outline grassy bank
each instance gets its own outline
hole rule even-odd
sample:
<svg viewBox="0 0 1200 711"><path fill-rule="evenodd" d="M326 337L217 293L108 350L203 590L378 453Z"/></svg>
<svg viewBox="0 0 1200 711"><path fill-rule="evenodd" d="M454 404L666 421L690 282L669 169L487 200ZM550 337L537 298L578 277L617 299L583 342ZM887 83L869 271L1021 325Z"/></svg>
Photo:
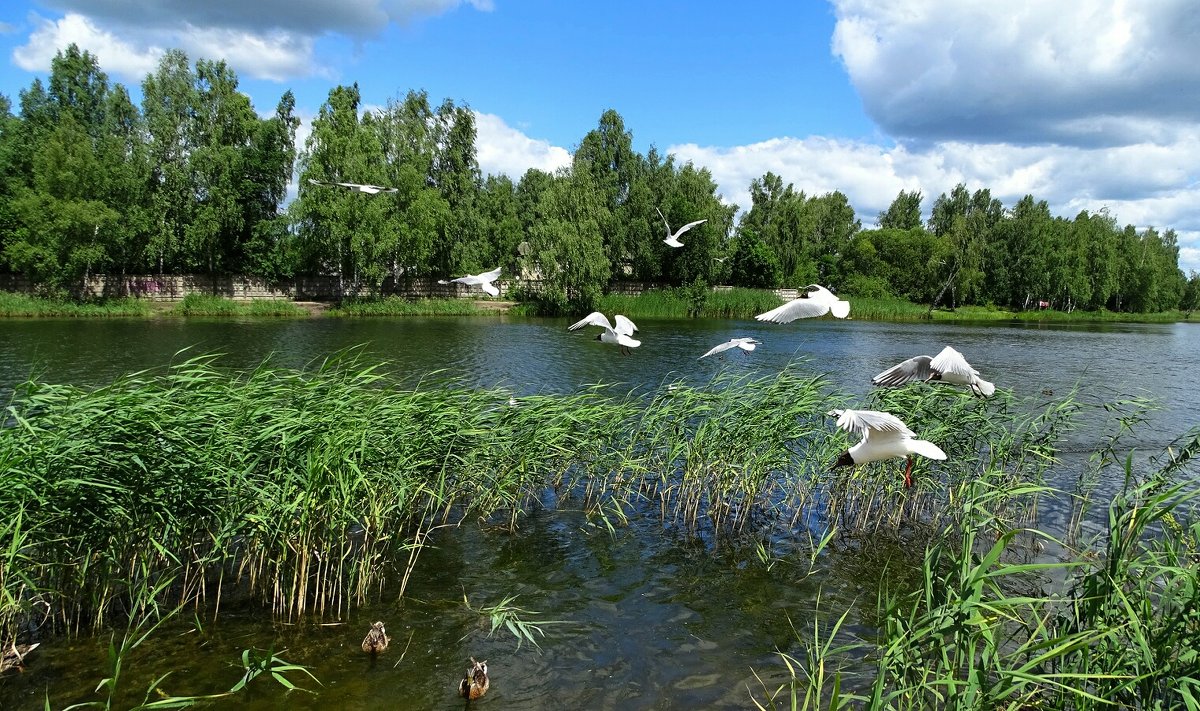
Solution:
<svg viewBox="0 0 1200 711"><path fill-rule="evenodd" d="M92 302L79 302L43 298L10 292L0 291L0 317L25 318L51 317L56 318L101 318L124 317L147 317L153 314L153 308L150 302L129 298L104 300Z"/></svg>
<svg viewBox="0 0 1200 711"><path fill-rule="evenodd" d="M886 321L914 321L923 320L975 322L990 321L1018 321L1059 323L1120 322L1143 323L1167 323L1183 321L1200 321L1200 312L1194 312L1190 315L1181 311L1171 311L1155 313L1135 313L1077 310L1066 312L1051 309L1039 310L1013 311L995 307L979 306L960 306L953 310L942 308L930 310L928 305L917 304L903 299L846 296L852 306L850 317L861 320Z"/></svg>
<svg viewBox="0 0 1200 711"><path fill-rule="evenodd" d="M597 309L605 313L620 313L631 318L686 318L690 317L711 318L749 318L756 314L769 310L784 302L773 293L765 290L735 288L729 290L694 292L686 288L671 288L648 291L636 296L609 294L602 297Z"/></svg>
<svg viewBox="0 0 1200 711"><path fill-rule="evenodd" d="M193 293L186 295L184 299L172 306L169 313L183 317L299 318L308 316L308 311L290 301L271 299L259 299L247 301L236 301L223 297Z"/></svg>
<svg viewBox="0 0 1200 711"><path fill-rule="evenodd" d="M474 315L491 312L476 305L473 300L453 298L445 299L423 299L411 300L392 296L378 299L349 299L332 306L326 313L331 316L361 317L380 316L425 316L448 315Z"/></svg>

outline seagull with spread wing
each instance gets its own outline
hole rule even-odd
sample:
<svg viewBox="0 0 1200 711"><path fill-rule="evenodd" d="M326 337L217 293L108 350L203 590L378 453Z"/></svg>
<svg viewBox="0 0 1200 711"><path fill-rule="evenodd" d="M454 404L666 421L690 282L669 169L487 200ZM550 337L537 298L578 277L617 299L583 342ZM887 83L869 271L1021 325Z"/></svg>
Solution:
<svg viewBox="0 0 1200 711"><path fill-rule="evenodd" d="M315 185L344 188L354 192L358 192L373 195L381 193L394 193L398 192L398 188L381 186L369 184L361 184L345 182L337 182L323 181L310 178L308 182Z"/></svg>
<svg viewBox="0 0 1200 711"><path fill-rule="evenodd" d="M836 318L843 319L849 315L850 303L839 299L827 289L817 284L811 284L795 299L774 309L756 316L756 320L778 323L788 323L796 319L818 317L830 313Z"/></svg>
<svg viewBox="0 0 1200 711"><path fill-rule="evenodd" d="M460 283L468 286L479 285L483 291L492 296L498 296L500 292L498 288L491 283L500 278L501 268L498 268L491 271L476 275L468 275L449 280L439 280L438 283L444 285L452 283Z"/></svg>
<svg viewBox="0 0 1200 711"><path fill-rule="evenodd" d="M683 243L679 242L679 237L692 228L704 223L708 219L703 219L689 223L681 227L674 233L671 232L670 226L662 212L656 206L656 210L662 219L666 229L666 238L662 241L669 246L675 248L683 247Z"/></svg>
<svg viewBox="0 0 1200 711"><path fill-rule="evenodd" d="M948 456L938 446L926 440L916 439L916 435L897 417L886 412L847 409L830 411L830 415L838 417L837 425L848 432L860 434L863 439L840 455L833 467L850 466L900 457L905 457L907 462L904 475L905 487L912 487L913 454L937 460L945 460Z"/></svg>
<svg viewBox="0 0 1200 711"><path fill-rule="evenodd" d="M725 343L716 346L698 358L702 359L711 355L718 354L731 349L736 348L740 349L745 352L753 351L762 342L756 339L747 337L741 338L734 338Z"/></svg>
<svg viewBox="0 0 1200 711"><path fill-rule="evenodd" d="M590 314L584 318L568 327L568 330L573 331L586 326L598 326L603 329L596 339L602 342L619 346L622 354L629 355L629 349L639 347L641 342L632 338L632 334L638 330L637 326L628 318L618 314L614 316L615 326L611 324L603 313L597 311Z"/></svg>
<svg viewBox="0 0 1200 711"><path fill-rule="evenodd" d="M876 375L872 380L872 384L880 386L898 386L909 382L924 381L934 381L968 386L974 394L983 397L988 397L995 393L995 385L979 377L979 372L969 364L961 353L948 345L935 357L923 355L910 358Z"/></svg>

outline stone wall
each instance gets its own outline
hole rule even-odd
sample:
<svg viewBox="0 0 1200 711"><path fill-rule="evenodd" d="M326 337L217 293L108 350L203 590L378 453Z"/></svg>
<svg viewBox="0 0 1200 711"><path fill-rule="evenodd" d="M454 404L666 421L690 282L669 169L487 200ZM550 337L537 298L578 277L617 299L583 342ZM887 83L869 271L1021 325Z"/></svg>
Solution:
<svg viewBox="0 0 1200 711"><path fill-rule="evenodd" d="M256 277L238 276L212 277L201 275L94 275L74 292L74 296L87 298L128 296L157 301L177 301L192 293L211 294L239 301L263 299L310 301L337 301L338 283L337 277L305 277L279 282L270 282ZM433 277L388 280L381 287L381 294L411 298L478 298L486 295L479 286L466 286L458 283L440 284ZM24 293L36 293L36 286L22 275L0 274L0 290ZM635 295L664 286L656 283L627 281L610 284L610 292L623 295ZM541 281L523 280L500 280L495 283L502 295L517 287L530 291L541 291ZM799 289L776 289L775 293L787 301L798 297ZM729 286L713 286L713 290L729 290Z"/></svg>

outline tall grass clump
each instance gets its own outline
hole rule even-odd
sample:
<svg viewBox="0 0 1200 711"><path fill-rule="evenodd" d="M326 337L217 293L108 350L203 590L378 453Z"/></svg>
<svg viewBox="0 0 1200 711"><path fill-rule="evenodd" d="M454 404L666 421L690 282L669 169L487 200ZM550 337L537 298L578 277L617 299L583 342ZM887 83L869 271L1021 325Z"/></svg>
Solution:
<svg viewBox="0 0 1200 711"><path fill-rule="evenodd" d="M33 296L17 293L0 291L0 317L19 318L51 317L62 318L146 317L153 313L152 305L147 301L131 298L108 299L82 302Z"/></svg>
<svg viewBox="0 0 1200 711"><path fill-rule="evenodd" d="M354 317L379 316L470 315L476 315L489 312L479 307L470 299L448 298L428 298L411 300L395 296L379 298L361 298L347 299L333 306L327 311L327 315Z"/></svg>
<svg viewBox="0 0 1200 711"><path fill-rule="evenodd" d="M918 587L906 594L881 593L879 600L880 628L877 639L834 647L818 637L803 643L808 664L797 664L792 654L784 659L791 680L758 704L763 708L830 708L851 703L869 709L1003 709L1198 708L1200 699L1200 585L1197 574L1200 521L1196 516L1197 489L1188 468L1200 449L1200 431L1192 431L1177 449L1170 448L1148 474L1138 475L1132 455L1124 459L1124 488L1108 505L1107 529L1085 549L1060 559L1041 561L1014 544L1022 537L1053 541L1051 536L1034 528L1021 529L997 518L995 500L1010 497L1004 482L985 475L961 489L950 523L926 549ZM856 676L850 672L851 662L865 658L873 663ZM841 622L825 625L834 634ZM816 691L801 697L796 690Z"/></svg>

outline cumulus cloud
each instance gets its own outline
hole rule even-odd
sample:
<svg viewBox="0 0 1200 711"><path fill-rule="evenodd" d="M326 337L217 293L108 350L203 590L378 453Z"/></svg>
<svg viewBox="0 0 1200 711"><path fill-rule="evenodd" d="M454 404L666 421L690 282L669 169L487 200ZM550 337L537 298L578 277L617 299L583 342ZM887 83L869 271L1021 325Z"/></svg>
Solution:
<svg viewBox="0 0 1200 711"><path fill-rule="evenodd" d="M1121 224L1177 230L1181 247L1181 268L1200 270L1200 181L1188 172L1200 163L1200 136L1195 134L1166 147L1150 143L1107 149L1055 146L1035 147L996 143L984 144L951 141L918 148L901 144L888 147L864 141L782 138L736 147L703 147L688 143L667 148L679 159L709 168L726 202L750 209L749 182L771 171L812 197L837 190L845 194L865 226L872 226L901 190L922 192L926 217L935 199L961 182L971 191L987 188L1009 208L1028 193L1048 203L1052 214L1073 218L1082 210L1095 212L1106 208Z"/></svg>
<svg viewBox="0 0 1200 711"><path fill-rule="evenodd" d="M1048 3L1037 0L1015 0L1005 3L964 3L959 0L903 0L883 4L866 0L832 0L837 19L832 44L871 117L894 138L1019 143L1057 143L1086 146L1122 145L1147 140L1168 144L1195 126L1200 109L1200 68L1195 49L1200 42L1200 18L1191 0L1165 0L1149 3L1120 0L1080 0L1070 3Z"/></svg>
<svg viewBox="0 0 1200 711"><path fill-rule="evenodd" d="M549 172L571 163L571 154L564 148L555 146L544 140L531 138L519 130L509 126L501 117L491 114L475 112L477 135L477 158L483 174L504 174L517 181L531 167Z"/></svg>
<svg viewBox="0 0 1200 711"><path fill-rule="evenodd" d="M420 18L436 16L466 4L483 11L492 9L491 0L205 0L50 0L45 4L66 13L59 21L33 17L36 28L26 44L13 51L15 64L30 71L45 71L55 52L74 42L97 56L103 70L137 82L156 67L165 47L180 47L192 58L224 59L242 76L280 81L290 78L329 74L314 58L315 41L325 34L341 34L357 39L369 39L391 23L408 24Z"/></svg>
<svg viewBox="0 0 1200 711"><path fill-rule="evenodd" d="M33 72L45 72L57 52L73 43L95 55L102 68L109 72L128 77L142 78L156 67L165 50L159 45L151 44L136 46L120 39L112 33L99 28L90 19L78 14L69 14L57 21L35 18L35 27L27 43L14 49L13 60L20 68Z"/></svg>

